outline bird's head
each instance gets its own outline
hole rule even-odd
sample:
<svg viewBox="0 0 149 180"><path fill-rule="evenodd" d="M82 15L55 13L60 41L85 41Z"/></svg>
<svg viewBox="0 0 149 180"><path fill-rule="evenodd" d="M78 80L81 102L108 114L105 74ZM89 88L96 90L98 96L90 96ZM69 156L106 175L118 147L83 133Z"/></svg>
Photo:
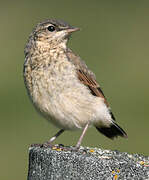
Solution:
<svg viewBox="0 0 149 180"><path fill-rule="evenodd" d="M56 46L60 44L65 45L67 42L72 32L78 31L79 29L80 28L73 27L71 26L67 23L63 21L59 20L52 19L48 19L38 24L37 25L34 29L32 34L31 35L33 40L40 43L45 43L47 46L48 44L51 45Z"/></svg>

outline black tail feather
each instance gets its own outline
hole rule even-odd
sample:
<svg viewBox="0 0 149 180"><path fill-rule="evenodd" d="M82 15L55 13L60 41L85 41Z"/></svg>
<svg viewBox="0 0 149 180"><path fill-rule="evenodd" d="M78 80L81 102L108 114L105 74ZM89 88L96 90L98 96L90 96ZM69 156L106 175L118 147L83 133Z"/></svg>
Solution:
<svg viewBox="0 0 149 180"><path fill-rule="evenodd" d="M96 125L96 128L99 132L103 134L107 137L113 139L115 137L120 136L126 138L128 137L125 131L119 126L114 122L113 122L110 127L97 127Z"/></svg>

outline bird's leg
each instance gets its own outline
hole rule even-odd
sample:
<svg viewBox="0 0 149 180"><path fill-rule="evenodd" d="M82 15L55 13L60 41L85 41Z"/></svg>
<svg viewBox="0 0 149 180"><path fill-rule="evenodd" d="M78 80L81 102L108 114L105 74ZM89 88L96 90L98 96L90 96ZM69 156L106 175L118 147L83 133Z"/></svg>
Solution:
<svg viewBox="0 0 149 180"><path fill-rule="evenodd" d="M62 129L60 130L48 141L43 144L43 146L46 146L51 145L52 142L66 130Z"/></svg>
<svg viewBox="0 0 149 180"><path fill-rule="evenodd" d="M75 149L79 149L84 136L89 126L89 123L87 123L83 130L83 131L75 147Z"/></svg>

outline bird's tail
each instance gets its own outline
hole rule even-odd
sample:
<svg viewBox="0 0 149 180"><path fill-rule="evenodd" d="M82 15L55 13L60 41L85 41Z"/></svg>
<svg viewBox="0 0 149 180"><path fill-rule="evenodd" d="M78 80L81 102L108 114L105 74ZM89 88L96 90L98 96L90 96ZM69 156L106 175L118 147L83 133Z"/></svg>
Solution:
<svg viewBox="0 0 149 180"><path fill-rule="evenodd" d="M113 139L115 137L120 136L126 138L128 137L125 131L113 121L112 121L111 125L109 127L103 126L98 127L98 126L95 125L96 129L101 133L107 137Z"/></svg>

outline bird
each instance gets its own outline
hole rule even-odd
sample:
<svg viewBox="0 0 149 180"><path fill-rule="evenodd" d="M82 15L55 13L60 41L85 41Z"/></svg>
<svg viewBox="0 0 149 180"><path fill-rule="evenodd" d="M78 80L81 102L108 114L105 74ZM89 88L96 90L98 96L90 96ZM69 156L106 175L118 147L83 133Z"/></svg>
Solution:
<svg viewBox="0 0 149 180"><path fill-rule="evenodd" d="M93 126L102 134L111 139L119 136L127 138L127 134L116 122L108 102L98 82L97 82L95 74L88 68L85 62L68 47L68 42L72 34L73 33L80 30L80 28L74 27L62 20L52 19L46 19L37 24L29 36L24 52L25 56L25 59L23 67L23 71L24 81L27 91L29 97L36 110L46 119L60 129L59 131L44 144L52 144L55 139L67 130L73 130L82 129L82 133L78 141L75 146L76 149L79 149L88 128Z"/></svg>

